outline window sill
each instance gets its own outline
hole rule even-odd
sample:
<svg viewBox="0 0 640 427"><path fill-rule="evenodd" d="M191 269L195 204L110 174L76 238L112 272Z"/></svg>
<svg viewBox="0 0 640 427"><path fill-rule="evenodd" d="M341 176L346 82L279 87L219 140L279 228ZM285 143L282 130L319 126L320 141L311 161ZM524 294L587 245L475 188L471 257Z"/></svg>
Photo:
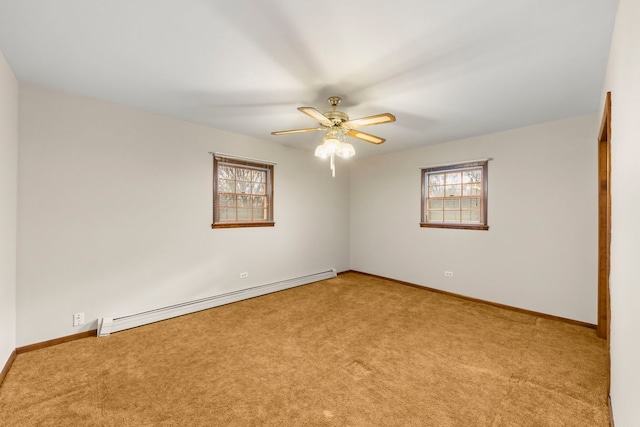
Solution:
<svg viewBox="0 0 640 427"><path fill-rule="evenodd" d="M440 228L459 229L482 230L489 230L489 225L477 224L445 223L420 223L420 227L427 228Z"/></svg>
<svg viewBox="0 0 640 427"><path fill-rule="evenodd" d="M229 223L215 223L211 225L211 229L222 228L235 228L256 227L271 227L275 226L275 222L239 222L235 223L230 221Z"/></svg>

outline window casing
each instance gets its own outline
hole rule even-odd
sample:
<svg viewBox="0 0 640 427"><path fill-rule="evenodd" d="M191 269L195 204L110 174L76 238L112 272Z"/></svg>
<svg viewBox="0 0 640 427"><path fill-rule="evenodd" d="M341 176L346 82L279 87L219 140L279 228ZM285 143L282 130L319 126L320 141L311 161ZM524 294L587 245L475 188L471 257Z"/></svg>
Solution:
<svg viewBox="0 0 640 427"><path fill-rule="evenodd" d="M245 160L214 155L213 176L213 219L212 228L257 227L265 227L274 226L273 213L273 183L274 165L261 163Z"/></svg>
<svg viewBox="0 0 640 427"><path fill-rule="evenodd" d="M422 182L421 213L421 227L451 228L465 229L488 230L487 213L487 160L426 168L421 169Z"/></svg>

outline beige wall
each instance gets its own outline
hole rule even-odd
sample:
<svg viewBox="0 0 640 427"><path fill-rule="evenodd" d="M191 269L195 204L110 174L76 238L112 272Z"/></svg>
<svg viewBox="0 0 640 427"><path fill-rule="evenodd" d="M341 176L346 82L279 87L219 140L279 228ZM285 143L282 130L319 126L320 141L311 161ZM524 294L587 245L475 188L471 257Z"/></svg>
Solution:
<svg viewBox="0 0 640 427"><path fill-rule="evenodd" d="M332 179L327 164L313 157L312 153L85 98L21 83L20 90L20 127L18 269L18 347L95 328L97 318L156 308L336 268L339 272L348 268L348 170ZM275 162L275 228L211 229L212 195L212 150ZM87 324L80 328L72 328L72 313L85 311ZM250 277L241 280L238 273L247 271Z"/></svg>
<svg viewBox="0 0 640 427"><path fill-rule="evenodd" d="M0 51L0 371L16 346L16 242L17 188L18 138L18 84L12 71L4 56Z"/></svg>
<svg viewBox="0 0 640 427"><path fill-rule="evenodd" d="M603 95L608 91L612 91L612 219L610 287L611 291L611 361L612 365L611 395L616 427L638 426L640 418L640 268L640 251L638 245L640 241L640 169L638 160L640 156L640 51L637 44L640 39L640 3L636 0L619 0L617 15Z"/></svg>
<svg viewBox="0 0 640 427"><path fill-rule="evenodd" d="M595 114L403 152L358 160L351 168L351 268L485 300L596 324L597 284L597 163L596 140L599 121ZM489 214L489 231L420 228L420 167L492 157L488 171ZM454 278L443 277L445 269L454 272Z"/></svg>

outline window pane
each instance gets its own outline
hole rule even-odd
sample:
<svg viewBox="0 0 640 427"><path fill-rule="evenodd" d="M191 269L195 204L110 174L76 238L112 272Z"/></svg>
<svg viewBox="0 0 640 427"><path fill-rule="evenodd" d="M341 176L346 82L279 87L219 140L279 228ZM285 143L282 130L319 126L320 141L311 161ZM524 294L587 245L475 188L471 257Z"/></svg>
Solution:
<svg viewBox="0 0 640 427"><path fill-rule="evenodd" d="M249 182L244 182L238 181L236 187L236 192L242 194L250 194L251 190L251 183Z"/></svg>
<svg viewBox="0 0 640 427"><path fill-rule="evenodd" d="M447 185L452 184L460 184L461 182L461 173L459 172L456 172L452 173L447 173L446 176L446 183Z"/></svg>
<svg viewBox="0 0 640 427"><path fill-rule="evenodd" d="M253 186L253 194L265 194L266 188L265 184L258 184L254 183Z"/></svg>
<svg viewBox="0 0 640 427"><path fill-rule="evenodd" d="M443 199L430 199L428 202L428 208L431 209L442 209L443 207Z"/></svg>
<svg viewBox="0 0 640 427"><path fill-rule="evenodd" d="M253 198L253 202L252 206L255 208L257 207L261 207L261 208L266 206L265 202L266 200L266 198L262 196L258 196Z"/></svg>
<svg viewBox="0 0 640 427"><path fill-rule="evenodd" d="M481 195L482 188L482 184L478 183L474 184L463 184L463 195L468 196L477 195Z"/></svg>
<svg viewBox="0 0 640 427"><path fill-rule="evenodd" d="M237 219L240 220L251 220L251 210L249 209L238 209L237 214L238 215Z"/></svg>
<svg viewBox="0 0 640 427"><path fill-rule="evenodd" d="M461 194L461 186L459 185L447 185L445 188L445 195L446 197L455 196L460 196Z"/></svg>
<svg viewBox="0 0 640 427"><path fill-rule="evenodd" d="M220 210L220 219L223 220L235 220L235 209L223 208L221 209Z"/></svg>
<svg viewBox="0 0 640 427"><path fill-rule="evenodd" d="M476 209L480 207L480 198L466 198L462 199L462 209Z"/></svg>
<svg viewBox="0 0 640 427"><path fill-rule="evenodd" d="M481 182L482 178L482 170L480 169L474 169L476 170L463 171L463 182L466 183L477 182Z"/></svg>
<svg viewBox="0 0 640 427"><path fill-rule="evenodd" d="M444 221L447 222L459 222L460 220L460 211L445 211L444 214Z"/></svg>
<svg viewBox="0 0 640 427"><path fill-rule="evenodd" d="M266 173L263 171L253 171L253 174L252 181L262 183L266 182Z"/></svg>
<svg viewBox="0 0 640 427"><path fill-rule="evenodd" d="M471 211L461 211L461 221L466 222L472 221L471 220Z"/></svg>
<svg viewBox="0 0 640 427"><path fill-rule="evenodd" d="M474 210L469 212L471 212L471 221L478 222L481 220L481 215L480 210Z"/></svg>
<svg viewBox="0 0 640 427"><path fill-rule="evenodd" d="M460 199L456 198L454 199L445 199L444 202L444 209L447 210L455 209L458 210L460 209Z"/></svg>
<svg viewBox="0 0 640 427"><path fill-rule="evenodd" d="M428 211L428 221L442 221L443 219L443 212L438 210L437 211L433 210L435 211Z"/></svg>
<svg viewBox="0 0 640 427"><path fill-rule="evenodd" d="M253 219L256 220L262 220L266 219L265 215L265 211L266 212L264 208L259 208L261 209L254 208L253 211Z"/></svg>
<svg viewBox="0 0 640 427"><path fill-rule="evenodd" d="M428 184L429 186L444 185L444 174L429 174Z"/></svg>
<svg viewBox="0 0 640 427"><path fill-rule="evenodd" d="M444 194L444 187L442 186L432 186L434 187L429 187L429 197L442 197Z"/></svg>
<svg viewBox="0 0 640 427"><path fill-rule="evenodd" d="M224 179L231 179L231 180L235 179L235 168L226 166L221 166L218 173L218 177Z"/></svg>
<svg viewBox="0 0 640 427"><path fill-rule="evenodd" d="M251 169L246 169L238 168L237 171L237 180L247 181L251 181L252 171Z"/></svg>
<svg viewBox="0 0 640 427"><path fill-rule="evenodd" d="M227 194L222 194L218 197L220 197L220 206L225 207L234 207L236 204L236 197L235 195Z"/></svg>
<svg viewBox="0 0 640 427"><path fill-rule="evenodd" d="M245 208L250 207L250 196L237 196L237 201L238 207L240 207Z"/></svg>
<svg viewBox="0 0 640 427"><path fill-rule="evenodd" d="M235 189L235 182L231 180L224 180L220 179L219 182L219 192L222 193L233 193Z"/></svg>

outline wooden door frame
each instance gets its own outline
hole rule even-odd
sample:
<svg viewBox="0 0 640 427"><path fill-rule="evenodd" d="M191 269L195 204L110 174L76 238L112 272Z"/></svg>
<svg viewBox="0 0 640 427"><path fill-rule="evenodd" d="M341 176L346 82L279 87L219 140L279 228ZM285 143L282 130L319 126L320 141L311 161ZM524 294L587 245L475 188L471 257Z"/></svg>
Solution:
<svg viewBox="0 0 640 427"><path fill-rule="evenodd" d="M607 92L602 120L598 138L598 260L598 316L597 333L599 337L609 340L611 311L610 306L610 292L609 285L610 263L611 221L611 92Z"/></svg>

